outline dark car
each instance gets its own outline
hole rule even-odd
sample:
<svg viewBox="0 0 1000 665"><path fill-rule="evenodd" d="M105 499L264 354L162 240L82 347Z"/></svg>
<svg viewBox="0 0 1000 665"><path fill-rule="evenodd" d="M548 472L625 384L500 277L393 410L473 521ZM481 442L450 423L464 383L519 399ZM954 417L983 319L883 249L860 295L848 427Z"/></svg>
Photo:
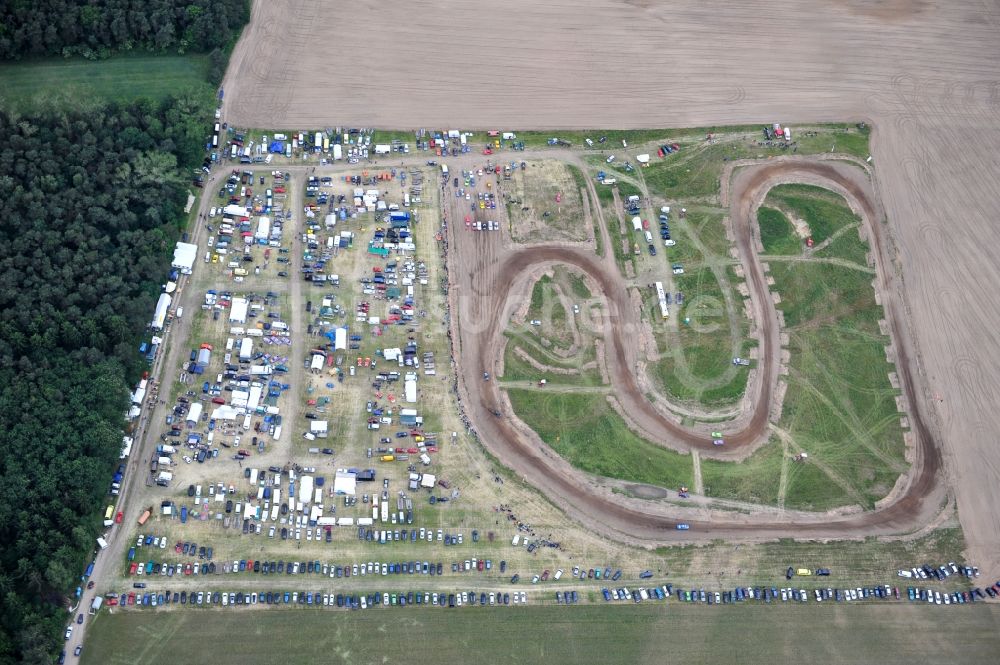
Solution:
<svg viewBox="0 0 1000 665"><path fill-rule="evenodd" d="M81 612L77 617L76 622L78 624L82 624L84 620L84 616Z"/></svg>
<svg viewBox="0 0 1000 665"><path fill-rule="evenodd" d="M793 577L794 573L794 569L792 567L788 567L786 571L786 579L789 580Z"/></svg>

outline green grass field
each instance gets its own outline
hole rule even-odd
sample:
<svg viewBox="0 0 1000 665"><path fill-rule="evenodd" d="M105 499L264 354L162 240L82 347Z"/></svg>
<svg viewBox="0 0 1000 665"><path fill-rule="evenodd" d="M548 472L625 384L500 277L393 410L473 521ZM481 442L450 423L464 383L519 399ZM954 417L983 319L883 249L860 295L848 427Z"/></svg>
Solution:
<svg viewBox="0 0 1000 665"><path fill-rule="evenodd" d="M508 345L505 353L504 370L501 379L505 381L529 381L534 382L544 378L551 384L578 386L602 386L602 377L597 369L577 369L582 365L595 360L596 354L592 346L588 346L577 357L570 359L557 359L535 344L533 338L526 334L518 334L508 333ZM538 362L550 367L557 367L578 370L572 373L546 372L538 369L515 352L516 347L520 349Z"/></svg>
<svg viewBox="0 0 1000 665"><path fill-rule="evenodd" d="M890 490L897 476L906 469L902 433L894 399L898 392L891 387L887 374L892 369L884 357L884 346L888 341L877 328L882 309L875 303L870 274L838 266L813 263L772 263L771 272L782 301L779 307L784 313L790 340L791 364L781 425L812 458L808 464L793 466L795 473L789 476L786 505L820 510L844 503L859 503L869 509Z"/></svg>
<svg viewBox="0 0 1000 665"><path fill-rule="evenodd" d="M832 236L843 227L860 222L859 218L851 211L842 197L826 189L808 185L787 184L777 186L770 190L765 201L770 206L789 211L808 224L814 242L819 243ZM764 231L763 226L761 230L763 241Z"/></svg>
<svg viewBox="0 0 1000 665"><path fill-rule="evenodd" d="M768 505L778 504L779 482L783 460L783 448L779 441L771 440L746 460L738 464L707 459L701 459L702 480L705 495L710 497L746 501Z"/></svg>
<svg viewBox="0 0 1000 665"><path fill-rule="evenodd" d="M157 99L192 92L201 95L214 95L215 89L205 81L209 61L205 55L151 55L129 54L98 61L54 58L0 64L0 106L26 111L43 104L85 106L90 103L108 101L125 101L141 97Z"/></svg>
<svg viewBox="0 0 1000 665"><path fill-rule="evenodd" d="M667 487L691 484L692 464L690 457L660 448L631 433L623 419L614 411L601 394L563 393L543 390L512 390L508 392L515 413L549 445L572 464L585 471L603 476Z"/></svg>
<svg viewBox="0 0 1000 665"><path fill-rule="evenodd" d="M84 665L142 665L164 663L348 663L352 665L430 662L546 663L550 664L683 662L691 665L725 663L879 663L883 665L921 663L989 663L995 658L1000 608L983 604L946 608L914 604L838 604L715 606L668 603L493 608L435 609L382 609L351 613L318 610L181 610L164 612L137 611L100 615L92 624L91 635L80 661Z"/></svg>
<svg viewBox="0 0 1000 665"><path fill-rule="evenodd" d="M762 206L757 210L757 216L760 232L760 238L766 255L801 255L803 244L798 237L791 223L782 211L774 208Z"/></svg>
<svg viewBox="0 0 1000 665"><path fill-rule="evenodd" d="M674 278L678 289L685 294L685 306L673 310L671 316L690 319L689 324L681 320L676 330L664 327L655 335L661 343L662 358L651 365L652 375L673 399L714 407L735 403L745 392L749 368L732 366L732 335L721 288L711 269L703 268L688 271ZM746 331L746 322L742 319L737 322L737 330L742 339ZM653 303L649 316L654 322L659 316L659 309ZM740 353L745 354L752 344L748 341L740 341Z"/></svg>

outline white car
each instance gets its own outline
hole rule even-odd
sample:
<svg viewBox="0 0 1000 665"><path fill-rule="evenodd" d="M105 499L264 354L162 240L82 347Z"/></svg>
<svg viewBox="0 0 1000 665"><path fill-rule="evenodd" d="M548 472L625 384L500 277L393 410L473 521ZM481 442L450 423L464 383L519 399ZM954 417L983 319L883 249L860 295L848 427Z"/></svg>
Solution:
<svg viewBox="0 0 1000 665"><path fill-rule="evenodd" d="M73 626L71 625L67 627L65 634L64 639L68 641L71 638L73 630Z"/></svg>
<svg viewBox="0 0 1000 665"><path fill-rule="evenodd" d="M615 160L615 156L614 155L610 155L606 160L606 162L610 164L611 163Z"/></svg>
<svg viewBox="0 0 1000 665"><path fill-rule="evenodd" d="M526 592L522 591L520 593L521 599L521 603L526 605L527 601L527 596Z"/></svg>
<svg viewBox="0 0 1000 665"><path fill-rule="evenodd" d="M896 574L900 577L907 578L912 578L913 575L912 572L905 570L898 570Z"/></svg>

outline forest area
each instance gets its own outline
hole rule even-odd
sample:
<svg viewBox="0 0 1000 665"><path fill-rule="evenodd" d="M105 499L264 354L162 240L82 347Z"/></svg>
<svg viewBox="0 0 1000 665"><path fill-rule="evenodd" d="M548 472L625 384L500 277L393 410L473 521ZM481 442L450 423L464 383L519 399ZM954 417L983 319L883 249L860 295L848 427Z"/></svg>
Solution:
<svg viewBox="0 0 1000 665"><path fill-rule="evenodd" d="M143 100L88 109L52 110L28 118L0 110L0 187L5 203L0 225L4 240L0 247L0 663L52 663L57 655L67 617L66 606L93 551L101 527L99 510L104 504L121 445L129 387L146 368L137 348L168 272L172 247L180 235L191 170L200 164L211 112L210 99L170 99L160 102Z"/></svg>
<svg viewBox="0 0 1000 665"><path fill-rule="evenodd" d="M201 164L212 115L212 90L190 84L194 71L215 86L223 77L230 48L249 17L249 0L10 0L0 3L0 61L5 61L8 84L14 75L35 79L41 104L18 104L27 96L8 85L0 107L0 189L5 205L0 221L4 242L0 244L0 663L53 663L60 652L69 604L94 551L111 478L119 461L129 390L147 366L138 349L169 267L172 249L188 217L183 213L193 170ZM128 76L142 75L143 86L129 87Z"/></svg>
<svg viewBox="0 0 1000 665"><path fill-rule="evenodd" d="M115 53L136 50L184 53L190 51L206 52L223 47L235 38L249 17L249 0L8 0L0 4L0 59L19 59L32 56L82 56L88 58L105 58Z"/></svg>

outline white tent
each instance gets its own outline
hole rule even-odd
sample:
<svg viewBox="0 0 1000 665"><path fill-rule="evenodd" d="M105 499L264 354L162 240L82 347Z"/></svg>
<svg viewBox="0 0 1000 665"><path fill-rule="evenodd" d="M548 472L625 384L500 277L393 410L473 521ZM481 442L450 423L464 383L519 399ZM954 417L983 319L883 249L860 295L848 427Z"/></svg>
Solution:
<svg viewBox="0 0 1000 665"><path fill-rule="evenodd" d="M237 411L234 407L227 405L221 405L212 412L211 418L215 420L226 420L228 421L235 420L237 416Z"/></svg>
<svg viewBox="0 0 1000 665"><path fill-rule="evenodd" d="M421 478L420 486L426 488L431 489L435 486L436 482L436 477L432 474L423 474Z"/></svg>
<svg viewBox="0 0 1000 665"><path fill-rule="evenodd" d="M342 327L336 329L335 334L335 350L347 350L347 329Z"/></svg>
<svg viewBox="0 0 1000 665"><path fill-rule="evenodd" d="M231 394L231 401L233 406L238 409L246 408L249 398L249 392L242 390L233 390Z"/></svg>
<svg viewBox="0 0 1000 665"><path fill-rule="evenodd" d="M199 421L202 411L202 405L198 402L194 402L191 406L188 414L185 421L197 423Z"/></svg>
<svg viewBox="0 0 1000 665"><path fill-rule="evenodd" d="M249 360L253 354L253 342L251 338L245 338L241 340L239 352L239 360Z"/></svg>
<svg viewBox="0 0 1000 665"><path fill-rule="evenodd" d="M417 382L414 380L406 380L404 384L405 386L405 401L408 403L415 403L417 400Z"/></svg>
<svg viewBox="0 0 1000 665"><path fill-rule="evenodd" d="M313 477L306 475L300 478L299 483L299 501L305 503L311 502L313 498Z"/></svg>
<svg viewBox="0 0 1000 665"><path fill-rule="evenodd" d="M250 387L249 395L246 407L248 411L255 411L259 406L262 395L263 388L260 384L255 384Z"/></svg>
<svg viewBox="0 0 1000 665"><path fill-rule="evenodd" d="M310 423L310 432L320 434L325 434L328 430L328 421L324 420L311 420Z"/></svg>
<svg viewBox="0 0 1000 665"><path fill-rule="evenodd" d="M244 298L233 298L229 318L229 323L245 323L246 321L248 308L248 301Z"/></svg>
<svg viewBox="0 0 1000 665"><path fill-rule="evenodd" d="M238 217L249 217L249 212L247 208L242 206L234 205L227 205L223 210L223 215L227 216Z"/></svg>
<svg viewBox="0 0 1000 665"><path fill-rule="evenodd" d="M158 330L162 329L172 300L171 296L164 293L160 295L156 307L151 325L152 328Z"/></svg>
<svg viewBox="0 0 1000 665"><path fill-rule="evenodd" d="M342 469L337 469L334 481L334 492L339 495L348 495L353 496L356 492L356 474Z"/></svg>
<svg viewBox="0 0 1000 665"><path fill-rule="evenodd" d="M198 245L188 243L178 242L176 245L171 266L178 269L185 274L191 274L192 268L197 258L198 249Z"/></svg>
<svg viewBox="0 0 1000 665"><path fill-rule="evenodd" d="M321 371L325 363L325 359L323 355L319 354L313 354L311 361L311 365L310 367L312 371L317 373Z"/></svg>
<svg viewBox="0 0 1000 665"><path fill-rule="evenodd" d="M257 229L254 237L259 240L266 240L269 238L270 230L270 218L262 215L258 220Z"/></svg>

